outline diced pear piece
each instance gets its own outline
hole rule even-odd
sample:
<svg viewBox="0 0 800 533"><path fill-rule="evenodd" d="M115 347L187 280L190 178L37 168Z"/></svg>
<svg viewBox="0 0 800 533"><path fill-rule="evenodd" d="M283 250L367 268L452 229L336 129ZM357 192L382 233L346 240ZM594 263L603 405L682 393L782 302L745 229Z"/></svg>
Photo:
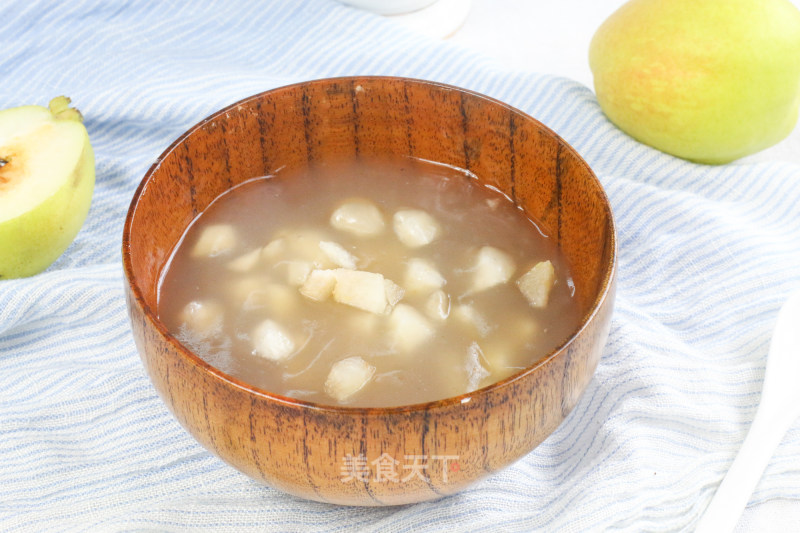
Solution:
<svg viewBox="0 0 800 533"><path fill-rule="evenodd" d="M274 282L268 274L262 274L260 273L243 276L238 276L234 277L226 289L226 295L230 296L235 306L240 306L252 292L260 289Z"/></svg>
<svg viewBox="0 0 800 533"><path fill-rule="evenodd" d="M295 290L283 283L275 283L268 275L248 275L234 280L228 287L226 292L232 305L245 311L250 311L260 309L265 309L274 314L285 314L295 312L300 299Z"/></svg>
<svg viewBox="0 0 800 533"><path fill-rule="evenodd" d="M284 238L278 238L271 241L265 246L262 248L261 255L265 258L269 260L273 261L277 260L280 256L286 253L287 246Z"/></svg>
<svg viewBox="0 0 800 533"><path fill-rule="evenodd" d="M348 269L355 269L357 265L357 258L349 252L341 245L335 242L329 241L319 241L319 247L331 261L337 266Z"/></svg>
<svg viewBox="0 0 800 533"><path fill-rule="evenodd" d="M384 285L388 308L393 308L400 301L401 301L405 293L405 290L391 280L387 279L384 279Z"/></svg>
<svg viewBox="0 0 800 533"><path fill-rule="evenodd" d="M247 311L264 308L273 313L284 315L294 311L297 305L298 298L294 290L283 284L269 283L261 286L251 291L245 298L242 304L242 308Z"/></svg>
<svg viewBox="0 0 800 533"><path fill-rule="evenodd" d="M527 316L520 316L513 322L509 324L513 329L520 345L523 345L535 339L542 332L542 326L538 321L531 317L526 315Z"/></svg>
<svg viewBox="0 0 800 533"><path fill-rule="evenodd" d="M496 339L491 342L485 342L482 352L486 360L489 362L493 369L502 369L509 368L513 362L514 348L513 343L509 342L505 339L497 340Z"/></svg>
<svg viewBox="0 0 800 533"><path fill-rule="evenodd" d="M258 263L261 256L261 249L257 248L234 259L226 265L229 270L242 273L253 269Z"/></svg>
<svg viewBox="0 0 800 533"><path fill-rule="evenodd" d="M403 351L412 351L421 346L433 336L435 329L425 317L413 307L407 304L400 303L395 307L389 318L389 323L392 333L392 337L396 346Z"/></svg>
<svg viewBox="0 0 800 533"><path fill-rule="evenodd" d="M296 306L299 300L295 291L285 285L274 283L264 288L268 303L266 307L271 311L277 314L285 314L293 310Z"/></svg>
<svg viewBox="0 0 800 533"><path fill-rule="evenodd" d="M196 300L188 303L182 310L179 317L182 323L190 330L204 337L211 336L219 332L222 326L224 312L222 305L215 301L211 300Z"/></svg>
<svg viewBox="0 0 800 533"><path fill-rule="evenodd" d="M394 230L398 238L402 243L411 248L417 248L429 244L439 235L441 228L438 222L429 214L422 210L412 209L398 211L394 214L393 221Z"/></svg>
<svg viewBox="0 0 800 533"><path fill-rule="evenodd" d="M295 350L295 343L288 334L279 324L272 320L267 319L258 325L251 336L254 348L252 353L273 361L278 361L286 359L292 355Z"/></svg>
<svg viewBox="0 0 800 533"><path fill-rule="evenodd" d="M521 277L516 281L519 289L528 301L531 306L537 308L542 308L547 306L549 301L550 293L555 281L555 272L552 263L549 261L539 262Z"/></svg>
<svg viewBox="0 0 800 533"><path fill-rule="evenodd" d="M298 291L304 296L315 301L324 301L330 298L336 284L336 273L332 270L328 270L316 269L311 272L304 283Z"/></svg>
<svg viewBox="0 0 800 533"><path fill-rule="evenodd" d="M442 275L430 261L420 258L413 258L408 261L404 278L404 286L409 292L418 293L423 293L432 291L440 288L447 282Z"/></svg>
<svg viewBox="0 0 800 533"><path fill-rule="evenodd" d="M426 301L425 308L426 314L433 319L442 321L447 319L450 313L450 296L440 289L431 294Z"/></svg>
<svg viewBox="0 0 800 533"><path fill-rule="evenodd" d="M374 236L383 232L385 224L381 210L373 203L367 200L361 199L354 199L341 204L332 214L330 218L330 224L336 229L354 234L358 236Z"/></svg>
<svg viewBox="0 0 800 533"><path fill-rule="evenodd" d="M466 304L456 305L452 312L454 317L475 329L482 337L486 337L490 332L492 327L483 315L475 309L472 305Z"/></svg>
<svg viewBox="0 0 800 533"><path fill-rule="evenodd" d="M500 338L496 336L491 340L481 341L481 348L485 361L492 370L496 380L502 379L515 372L523 369L531 363L523 361L521 354L521 348L524 343L520 343L517 339L512 339L508 337Z"/></svg>
<svg viewBox="0 0 800 533"><path fill-rule="evenodd" d="M472 287L472 292L478 292L507 282L512 276L516 268L514 261L508 254L498 249L491 246L483 246L478 252L474 267L474 273Z"/></svg>
<svg viewBox="0 0 800 533"><path fill-rule="evenodd" d="M381 274L363 271L343 269L335 269L336 283L333 290L333 297L335 301L377 314L385 314L392 308L392 304L386 293L391 292L392 300L396 299L396 291L391 288L387 291L386 279Z"/></svg>
<svg viewBox="0 0 800 533"><path fill-rule="evenodd" d="M376 368L365 361L360 357L354 356L336 362L332 366L328 376L324 385L325 390L328 395L340 402L345 402L361 389L373 378Z"/></svg>
<svg viewBox="0 0 800 533"><path fill-rule="evenodd" d="M333 296L335 301L377 314L385 313L387 302L384 278L381 274L368 272L343 269L335 269L336 283L333 290Z"/></svg>
<svg viewBox="0 0 800 533"><path fill-rule="evenodd" d="M193 247L191 255L194 257L212 257L228 253L236 247L238 240L236 230L232 225L226 224L217 224L207 226L202 233Z"/></svg>
<svg viewBox="0 0 800 533"><path fill-rule="evenodd" d="M314 268L314 264L313 262L302 260L287 261L287 281L290 285L297 286L303 285Z"/></svg>
<svg viewBox="0 0 800 533"><path fill-rule="evenodd" d="M479 388L480 382L490 375L490 371L485 368L482 363L485 359L481 349L477 342L472 342L468 348L468 352L466 365L467 379L467 392L471 392Z"/></svg>
<svg viewBox="0 0 800 533"><path fill-rule="evenodd" d="M278 233L278 238L283 241L283 258L291 260L300 260L310 262L316 267L323 267L328 262L328 258L324 252L320 249L320 242L324 240L324 236L322 232L313 229L305 228L294 228L284 230Z"/></svg>

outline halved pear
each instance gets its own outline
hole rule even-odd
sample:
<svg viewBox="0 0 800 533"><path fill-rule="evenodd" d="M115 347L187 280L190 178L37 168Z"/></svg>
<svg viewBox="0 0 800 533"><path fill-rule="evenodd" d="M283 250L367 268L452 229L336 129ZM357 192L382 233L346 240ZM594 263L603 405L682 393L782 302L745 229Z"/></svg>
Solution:
<svg viewBox="0 0 800 533"><path fill-rule="evenodd" d="M0 111L0 279L25 277L43 271L63 253L74 239L86 218L91 201L95 178L94 154L80 113L69 106L70 100L63 96L52 99L48 108L37 106L23 106Z"/></svg>

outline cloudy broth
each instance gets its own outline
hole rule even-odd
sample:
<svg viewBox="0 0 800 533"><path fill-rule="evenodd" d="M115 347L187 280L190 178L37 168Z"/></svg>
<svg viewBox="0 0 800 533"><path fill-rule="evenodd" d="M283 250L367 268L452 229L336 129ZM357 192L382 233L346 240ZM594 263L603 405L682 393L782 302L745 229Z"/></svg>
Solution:
<svg viewBox="0 0 800 533"><path fill-rule="evenodd" d="M238 379L270 392L324 404L375 407L420 403L463 394L507 377L544 357L576 329L579 317L568 266L556 245L506 197L456 169L410 159L366 160L362 158L248 181L217 198L188 228L161 277L158 302L159 317L180 341L213 366Z"/></svg>

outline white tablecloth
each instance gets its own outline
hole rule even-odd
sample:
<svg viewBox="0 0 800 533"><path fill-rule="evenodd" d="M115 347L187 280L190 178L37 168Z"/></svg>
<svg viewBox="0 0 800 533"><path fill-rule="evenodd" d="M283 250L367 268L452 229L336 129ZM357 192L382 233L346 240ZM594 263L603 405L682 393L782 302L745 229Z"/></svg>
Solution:
<svg viewBox="0 0 800 533"><path fill-rule="evenodd" d="M324 0L283 1L79 0L70 3L11 0L0 5L1 72L0 107L47 102L54 94L69 94L84 113L97 157L97 184L91 212L74 245L46 272L33 278L0 282L0 531L228 530L233 531L408 531L412 530L671 531L691 530L738 449L757 407L770 334L777 310L788 292L800 287L800 164L775 158L748 160L718 167L694 165L643 146L619 131L604 118L589 87L579 82L512 65L449 42L421 37L389 21ZM619 290L611 334L595 377L579 404L553 435L523 460L459 495L435 502L383 509L350 508L303 501L255 483L203 450L172 418L146 378L131 337L123 299L120 254L121 229L130 197L149 165L180 133L213 111L251 94L301 80L346 74L391 74L438 80L486 93L530 113L557 131L586 158L608 190L619 230ZM773 502L800 501L800 425L795 424L777 451L751 501L753 508Z"/></svg>

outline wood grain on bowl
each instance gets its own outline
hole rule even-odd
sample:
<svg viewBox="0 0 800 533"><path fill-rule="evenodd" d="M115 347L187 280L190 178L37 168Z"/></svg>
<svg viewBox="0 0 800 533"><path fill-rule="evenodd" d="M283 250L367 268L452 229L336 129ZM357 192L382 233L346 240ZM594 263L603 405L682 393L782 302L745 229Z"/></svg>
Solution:
<svg viewBox="0 0 800 533"><path fill-rule="evenodd" d="M199 123L171 145L148 171L132 201L122 240L128 308L136 344L153 385L178 420L201 444L249 476L287 492L313 500L352 505L387 505L417 502L452 494L521 458L552 433L577 402L593 374L609 331L615 283L615 233L609 205L600 183L580 156L551 130L525 114L486 96L435 83L400 78L358 77L311 81L262 93L228 107ZM556 238L571 266L577 299L584 315L580 328L555 351L539 363L503 381L465 395L431 403L395 408L349 408L311 404L258 390L210 366L189 351L167 331L154 313L160 272L188 224L221 193L246 180L318 161L376 155L408 156L452 165L473 172L480 180L501 190Z"/></svg>

